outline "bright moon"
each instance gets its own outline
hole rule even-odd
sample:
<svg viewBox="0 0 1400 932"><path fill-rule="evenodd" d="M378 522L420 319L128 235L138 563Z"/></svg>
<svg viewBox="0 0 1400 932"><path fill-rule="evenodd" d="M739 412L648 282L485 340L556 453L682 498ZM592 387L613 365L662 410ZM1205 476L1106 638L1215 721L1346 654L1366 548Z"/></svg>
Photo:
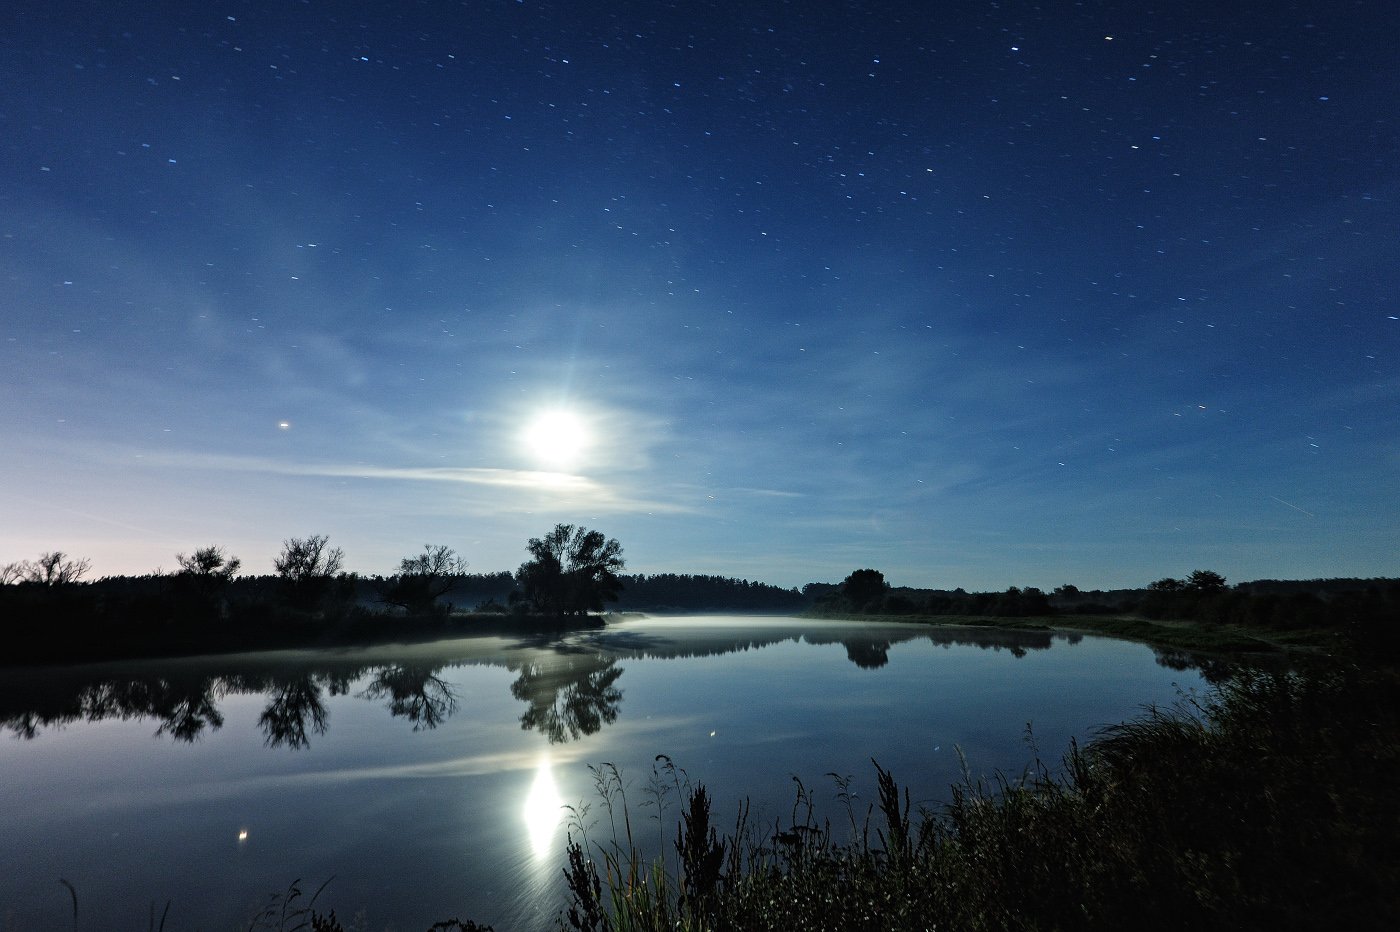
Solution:
<svg viewBox="0 0 1400 932"><path fill-rule="evenodd" d="M574 413L564 410L552 410L539 413L528 424L523 434L524 444L533 456L542 463L554 468L567 467L575 463L588 445L590 439L584 422Z"/></svg>

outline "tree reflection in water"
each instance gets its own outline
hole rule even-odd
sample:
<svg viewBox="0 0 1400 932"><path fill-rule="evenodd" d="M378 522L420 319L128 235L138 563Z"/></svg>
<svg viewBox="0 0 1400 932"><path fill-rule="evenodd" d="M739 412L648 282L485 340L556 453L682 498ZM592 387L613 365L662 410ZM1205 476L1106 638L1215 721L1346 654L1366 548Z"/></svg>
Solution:
<svg viewBox="0 0 1400 932"><path fill-rule="evenodd" d="M0 727L27 741L36 738L44 729L80 721L157 719L156 737L167 736L188 744L225 724L217 704L229 695L264 693L268 700L258 720L268 747L309 748L311 737L327 733L329 714L325 698L347 694L354 683L367 673L371 676L360 697L376 700L387 696L390 714L407 719L415 730L434 728L455 712L458 700L450 685L437 675L441 666L396 664L368 668L358 665L336 668L291 668L272 673L224 668L215 674L182 673L166 676L103 677L96 680L24 677L31 681L0 685Z"/></svg>
<svg viewBox="0 0 1400 932"><path fill-rule="evenodd" d="M415 731L434 729L457 711L458 697L450 683L439 675L447 668L462 663L504 667L517 675L510 694L529 705L519 719L522 729L539 731L552 745L582 739L617 721L624 692L617 686L626 659L715 656L787 642L842 645L849 661L868 671L885 666L895 645L922 640L944 648L967 647L1008 652L1017 658L1049 648L1057 640L1077 644L1082 636L1039 630L854 624L843 626L813 622L809 625L743 628L698 624L689 629L593 630L563 637L553 634L502 649L477 650L469 641L461 654L375 662L329 655L299 656L289 661L233 657L161 664L122 675L111 670L12 669L0 677L0 729L31 740L47 729L81 721L156 719L156 736L191 743L225 725L218 704L230 694L263 694L267 702L257 722L269 747L306 748L328 729L327 698L347 695L359 685L358 698L385 702L391 716L406 720ZM1157 648L1158 663L1176 669L1199 668L1210 683L1226 679L1233 664L1204 660L1196 654Z"/></svg>
<svg viewBox="0 0 1400 932"><path fill-rule="evenodd" d="M602 726L616 721L623 693L614 685L624 670L613 660L594 654L575 653L557 655L525 663L511 689L512 695L530 705L520 720L522 730L536 730L545 735L551 744L561 743L598 732Z"/></svg>
<svg viewBox="0 0 1400 932"><path fill-rule="evenodd" d="M841 642L846 648L848 659L862 669L878 669L888 663L888 651L891 645L890 640L864 639L846 639Z"/></svg>
<svg viewBox="0 0 1400 932"><path fill-rule="evenodd" d="M27 708L3 717L0 723L25 740L33 739L46 727L80 721L97 722L116 718L123 720L154 718L160 721L155 733L157 737L168 735L180 741L193 742L209 730L218 730L225 721L216 704L225 694L219 682L205 677L146 677L131 679L101 680L80 685L75 693L55 696L53 704L39 703L37 708Z"/></svg>
<svg viewBox="0 0 1400 932"><path fill-rule="evenodd" d="M454 713L457 707L457 696L449 683L436 675L438 668L409 665L391 665L379 669L368 684L358 695L363 698L377 700L389 697L388 708L392 716L406 718L412 725L414 731L434 728Z"/></svg>
<svg viewBox="0 0 1400 932"><path fill-rule="evenodd" d="M274 678L270 688L269 702L259 718L259 726L264 730L266 746L271 747L285 745L294 749L309 748L308 727L317 735L324 735L328 725L328 711L323 701L322 688L311 674L306 674L289 678Z"/></svg>
<svg viewBox="0 0 1400 932"><path fill-rule="evenodd" d="M1161 666L1177 671L1198 670L1205 681L1214 685L1222 684L1232 678L1238 666L1222 659L1203 657L1178 648L1153 647L1156 663ZM1262 665L1264 657L1252 657L1251 662L1257 665Z"/></svg>
<svg viewBox="0 0 1400 932"><path fill-rule="evenodd" d="M123 720L135 717L152 717L160 720L155 736L169 735L178 740L191 742L202 736L206 729L218 730L225 720L215 704L222 697L216 681L203 678L175 680L160 678L125 682L111 682L100 684L89 693L89 718L96 719L118 714Z"/></svg>

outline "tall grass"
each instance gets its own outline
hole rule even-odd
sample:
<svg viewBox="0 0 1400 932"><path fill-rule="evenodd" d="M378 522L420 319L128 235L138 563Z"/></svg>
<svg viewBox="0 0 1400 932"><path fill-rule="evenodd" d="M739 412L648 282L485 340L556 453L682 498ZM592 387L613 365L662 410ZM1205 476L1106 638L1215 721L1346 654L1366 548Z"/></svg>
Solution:
<svg viewBox="0 0 1400 932"><path fill-rule="evenodd" d="M1038 761L1018 778L963 779L940 811L915 810L891 773L875 765L876 800L862 813L850 779L835 777L840 831L818 816L810 791L799 782L792 810L776 822L759 824L742 805L732 828L722 835L716 830L709 794L660 757L642 807L656 806L656 841L635 824L621 775L608 764L594 771L603 815L589 822L587 806L574 810L565 873L570 896L560 924L576 930L1083 929L1400 928L1400 802L1395 791L1400 754L1400 692L1394 675L1338 668L1303 672L1243 672L1206 701L1150 712L1135 721L1105 730L1086 747L1071 746L1056 772Z"/></svg>

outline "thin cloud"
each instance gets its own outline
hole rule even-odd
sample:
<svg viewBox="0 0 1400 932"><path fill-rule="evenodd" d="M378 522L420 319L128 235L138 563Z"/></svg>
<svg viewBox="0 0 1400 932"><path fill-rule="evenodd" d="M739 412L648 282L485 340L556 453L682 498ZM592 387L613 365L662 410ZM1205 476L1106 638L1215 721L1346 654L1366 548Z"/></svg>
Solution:
<svg viewBox="0 0 1400 932"><path fill-rule="evenodd" d="M806 497L805 493L787 490L747 487L732 487L717 490L719 494L730 495L742 495L760 497L797 499Z"/></svg>
<svg viewBox="0 0 1400 932"><path fill-rule="evenodd" d="M689 513L692 509L675 503L629 497L610 487L583 476L560 472L474 467L391 467L368 464L303 463L226 454L174 453L145 453L140 456L145 464L177 468L242 472L299 477L346 478L401 482L453 483L552 495L570 503L604 512Z"/></svg>

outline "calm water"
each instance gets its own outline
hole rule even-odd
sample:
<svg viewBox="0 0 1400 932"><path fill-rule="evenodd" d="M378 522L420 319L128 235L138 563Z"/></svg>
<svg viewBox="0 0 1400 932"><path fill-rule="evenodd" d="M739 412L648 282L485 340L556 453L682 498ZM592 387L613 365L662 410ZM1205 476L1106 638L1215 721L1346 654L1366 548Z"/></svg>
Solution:
<svg viewBox="0 0 1400 932"><path fill-rule="evenodd" d="M743 617L634 620L558 639L481 638L348 651L290 652L0 673L0 930L68 927L71 907L61 877L78 889L82 928L145 928L151 904L171 903L167 930L243 928L271 894L300 878L309 891L333 876L320 902L346 918L363 908L375 929L421 930L438 919L470 917L498 928L549 927L560 904L566 805L595 800L590 765L614 762L629 780L637 819L655 833L654 808L640 807L656 754L664 754L711 790L725 825L743 796L769 816L789 811L797 775L836 820L832 772L852 775L863 799L874 797L874 757L924 802L936 805L959 776L958 748L974 772L1020 772L1030 760L1027 724L1045 758L1057 760L1070 740L1205 686L1197 671L1169 668L1147 647L1105 639Z"/></svg>

